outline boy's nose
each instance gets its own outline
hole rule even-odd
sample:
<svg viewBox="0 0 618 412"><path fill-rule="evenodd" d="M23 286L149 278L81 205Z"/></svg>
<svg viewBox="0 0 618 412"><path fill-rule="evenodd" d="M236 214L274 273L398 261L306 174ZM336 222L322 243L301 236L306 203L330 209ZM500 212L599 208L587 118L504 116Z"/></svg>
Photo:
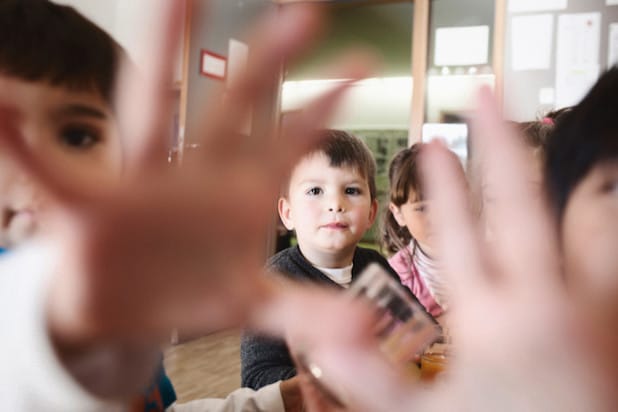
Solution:
<svg viewBox="0 0 618 412"><path fill-rule="evenodd" d="M330 200L328 204L328 211L331 212L335 212L340 213L344 211L344 204L343 200L339 197L335 196L330 199Z"/></svg>

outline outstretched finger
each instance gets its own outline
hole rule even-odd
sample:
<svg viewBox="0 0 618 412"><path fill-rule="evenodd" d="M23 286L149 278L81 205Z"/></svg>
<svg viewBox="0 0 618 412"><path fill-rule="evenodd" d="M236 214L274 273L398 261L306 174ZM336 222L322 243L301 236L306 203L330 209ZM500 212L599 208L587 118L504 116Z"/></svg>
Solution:
<svg viewBox="0 0 618 412"><path fill-rule="evenodd" d="M153 9L148 23L143 25L135 64L127 59L120 74L117 89L117 103L120 129L124 139L125 155L128 172L159 164L165 163L171 140L171 113L173 82L173 69L180 41L181 29L186 13L186 8L192 6L192 0L157 0L152 3Z"/></svg>
<svg viewBox="0 0 618 412"><path fill-rule="evenodd" d="M281 132L279 138L266 143L260 147L262 157L268 160L268 164L273 168L275 175L286 175L299 158L305 154L324 136L320 131L327 128L341 102L349 88L353 86L355 82L369 75L375 66L375 60L373 56L359 51L349 53L337 63L337 71L333 77L340 79L332 88L306 105L300 112L296 113L281 126Z"/></svg>
<svg viewBox="0 0 618 412"><path fill-rule="evenodd" d="M482 178L485 190L491 194L491 201L484 208L484 213L492 232L492 249L502 266L501 274L510 285L518 285L520 289L528 291L532 290L545 291L544 282L555 283L558 279L558 256L555 226L545 202L544 192L540 190L542 181L539 170L542 169L534 162L540 162L525 145L522 138L506 126L497 110L494 98L488 89L482 89L479 98L479 110L475 120L475 145L480 148L481 161L484 165Z"/></svg>
<svg viewBox="0 0 618 412"><path fill-rule="evenodd" d="M430 216L435 232L440 260L449 281L453 285L452 294L452 299L456 305L466 297L473 296L486 282L480 239L477 222L471 210L470 198L463 169L457 158L440 142L434 141L422 152L421 165L428 196L431 201Z"/></svg>
<svg viewBox="0 0 618 412"><path fill-rule="evenodd" d="M269 104L274 108L273 99L278 87L284 62L292 60L307 50L319 34L322 20L318 7L306 5L289 5L280 8L278 12L272 13L261 20L248 38L252 39L249 45L249 60L244 71L226 85L226 89L220 98L211 100L211 106L207 107L199 128L199 140L204 149L204 153L212 159L220 159L234 150L248 132L246 125L251 123L252 111Z"/></svg>

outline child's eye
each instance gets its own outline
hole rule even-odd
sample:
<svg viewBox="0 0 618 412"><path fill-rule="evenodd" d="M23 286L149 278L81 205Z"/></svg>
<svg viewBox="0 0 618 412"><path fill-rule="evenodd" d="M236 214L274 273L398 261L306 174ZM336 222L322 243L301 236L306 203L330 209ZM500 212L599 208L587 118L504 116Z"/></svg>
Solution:
<svg viewBox="0 0 618 412"><path fill-rule="evenodd" d="M101 138L98 132L86 127L69 127L62 130L60 134L60 139L63 144L72 148L83 149L88 149L100 142Z"/></svg>
<svg viewBox="0 0 618 412"><path fill-rule="evenodd" d="M414 207L414 211L419 212L425 212L426 210L426 205L422 204Z"/></svg>
<svg viewBox="0 0 618 412"><path fill-rule="evenodd" d="M603 192L613 194L618 194L618 179L614 180L613 180L606 182L603 186Z"/></svg>
<svg viewBox="0 0 618 412"><path fill-rule="evenodd" d="M360 195L361 193L361 189L356 187L349 187L345 189L345 194L348 195Z"/></svg>
<svg viewBox="0 0 618 412"><path fill-rule="evenodd" d="M314 187L312 188L311 188L305 193L312 196L314 196L318 195L322 193L322 189L318 187Z"/></svg>

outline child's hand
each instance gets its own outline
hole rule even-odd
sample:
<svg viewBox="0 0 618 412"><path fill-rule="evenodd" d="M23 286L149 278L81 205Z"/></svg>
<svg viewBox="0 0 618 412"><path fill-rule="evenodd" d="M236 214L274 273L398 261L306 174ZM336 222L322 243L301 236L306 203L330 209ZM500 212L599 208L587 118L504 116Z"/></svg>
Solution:
<svg viewBox="0 0 618 412"><path fill-rule="evenodd" d="M55 201L59 224L50 234L65 254L49 295L49 316L51 328L58 341L80 345L89 342L114 341L147 342L166 337L173 326L194 334L241 323L269 293L269 287L260 275L266 253L266 238L274 216L276 196L287 171L317 138L316 128L323 127L348 84L343 82L314 102L290 122L280 137L256 120L252 138L240 135L242 125L254 109L268 102L277 83L281 62L294 57L310 43L318 30L319 18L313 9L298 6L265 20L253 34L248 72L227 89L223 100L212 101L197 134L189 137L200 143L202 152L188 157L182 168L166 164L166 144L168 137L170 63L173 59L181 13L178 2L169 1L166 15L171 16L166 29L148 39L152 49L144 55L155 56L146 66L150 72L144 77L128 75L120 87L120 124L128 149L125 176L119 184L101 185L68 179L36 153L31 153L6 116L1 117L3 148L12 152ZM338 78L356 79L364 74L367 64L354 60L339 66Z"/></svg>
<svg viewBox="0 0 618 412"><path fill-rule="evenodd" d="M577 309L566 295L560 271L556 230L542 199L528 183L524 149L520 140L505 128L495 108L495 101L486 90L481 97L480 111L475 129L481 153L488 153L488 181L496 198L487 214L496 230L491 244L483 241L480 226L468 208L469 199L462 167L438 144L432 144L424 160L429 198L433 199L439 253L453 287L453 302L449 322L453 338L453 354L444 379L432 388L425 388L406 380L383 358L362 317L349 313L354 308L330 310L330 315L324 316L329 304L327 296L308 296L300 303L287 305L280 319L290 326L302 322L302 329L294 333L310 344L310 360L321 367L321 373L344 390L351 409L359 411L438 410L519 410L536 411L559 410L612 410L616 405L609 400L616 388L605 387L604 376L597 364L609 359L589 348L598 346L598 331L592 330L578 316Z"/></svg>

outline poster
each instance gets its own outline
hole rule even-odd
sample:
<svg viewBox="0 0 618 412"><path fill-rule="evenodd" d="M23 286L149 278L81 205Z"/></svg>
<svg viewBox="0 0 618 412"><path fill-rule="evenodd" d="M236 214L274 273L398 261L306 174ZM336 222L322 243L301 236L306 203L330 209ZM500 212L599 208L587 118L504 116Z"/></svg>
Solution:
<svg viewBox="0 0 618 412"><path fill-rule="evenodd" d="M567 8L568 4L568 0L508 0L508 4L509 6L508 11L512 13L523 12L533 12L555 10L563 10ZM606 0L609 1L618 1L618 0Z"/></svg>
<svg viewBox="0 0 618 412"><path fill-rule="evenodd" d="M216 80L224 80L226 76L227 59L223 56L218 54L211 51L202 49L201 52L201 59L200 74L204 76L209 77Z"/></svg>
<svg viewBox="0 0 618 412"><path fill-rule="evenodd" d="M608 54L608 67L614 66L613 65L618 63L618 23L611 23L609 26L609 31Z"/></svg>
<svg viewBox="0 0 618 412"><path fill-rule="evenodd" d="M434 55L434 66L453 66L476 65L487 64L488 60L489 40L489 26L467 26L465 27L456 27L438 28L436 31L436 37Z"/></svg>
<svg viewBox="0 0 618 412"><path fill-rule="evenodd" d="M511 27L511 63L513 71L530 70L546 70L550 68L552 52L553 28L554 19L552 14L539 14L537 15L516 16L512 18Z"/></svg>
<svg viewBox="0 0 618 412"><path fill-rule="evenodd" d="M556 104L558 108L576 104L596 81L600 72L600 31L601 13L577 13L575 14L566 14L559 16L558 23L556 65Z"/></svg>

